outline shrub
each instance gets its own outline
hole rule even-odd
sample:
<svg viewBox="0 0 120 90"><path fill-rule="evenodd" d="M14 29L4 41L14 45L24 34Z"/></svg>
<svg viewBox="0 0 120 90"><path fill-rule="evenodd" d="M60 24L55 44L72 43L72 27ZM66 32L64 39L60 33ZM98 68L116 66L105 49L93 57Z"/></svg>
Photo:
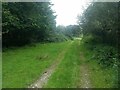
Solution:
<svg viewBox="0 0 120 90"><path fill-rule="evenodd" d="M98 62L101 66L106 68L107 67L114 67L114 68L118 66L119 62L117 50L113 47L109 46L102 46L94 49L95 53L95 54L94 58L98 60Z"/></svg>

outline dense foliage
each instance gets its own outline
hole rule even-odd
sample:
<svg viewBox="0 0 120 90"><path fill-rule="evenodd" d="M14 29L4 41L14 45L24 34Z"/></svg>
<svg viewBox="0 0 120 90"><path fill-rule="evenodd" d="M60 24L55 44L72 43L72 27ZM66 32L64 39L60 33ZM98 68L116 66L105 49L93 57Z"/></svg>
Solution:
<svg viewBox="0 0 120 90"><path fill-rule="evenodd" d="M84 11L83 15L78 17L78 21L83 33L84 38L88 37L87 38L86 43L87 44L89 45L89 49L95 51L94 59L97 59L99 64L103 66L104 67L112 67L120 65L119 62L120 62L119 57L120 55L118 54L119 46L119 38L120 40L119 33L119 24L120 26L119 17L119 3L115 2L93 2L95 3L91 3L88 8Z"/></svg>
<svg viewBox="0 0 120 90"><path fill-rule="evenodd" d="M112 45L114 44L115 46L118 42L118 27L119 23L118 19L119 15L118 8L118 3L116 2L94 2L96 3L91 3L90 5L85 11L81 17L79 17L79 24L81 25L84 35L88 34L92 34L96 39L96 40L100 42L105 43Z"/></svg>
<svg viewBox="0 0 120 90"><path fill-rule="evenodd" d="M38 42L57 42L64 41L69 39L73 39L73 37L78 37L80 33L80 30L78 25L71 25L64 27L66 26L61 26L61 25L56 27L56 23L55 21L56 15L55 17L54 13L51 8L52 4L49 2L39 2L41 3L35 2L25 2L27 3L21 2L11 2L7 3L2 3L2 25L3 31L2 29L3 43L3 47L17 46L21 46L26 44Z"/></svg>
<svg viewBox="0 0 120 90"><path fill-rule="evenodd" d="M51 9L52 4L49 2L41 2L43 3L29 2L24 3L22 2L14 2L10 3L2 3L2 25L3 31L2 29L3 43L3 47L15 46L19 46L24 45L30 43L36 42L40 42L49 40L50 34L53 33L54 33L56 23L55 20L56 16L53 15L54 12Z"/></svg>

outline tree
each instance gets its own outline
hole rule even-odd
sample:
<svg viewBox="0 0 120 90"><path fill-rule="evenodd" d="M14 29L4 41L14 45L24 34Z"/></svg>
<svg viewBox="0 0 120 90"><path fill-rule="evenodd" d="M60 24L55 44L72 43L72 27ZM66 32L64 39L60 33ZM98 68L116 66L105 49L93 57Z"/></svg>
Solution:
<svg viewBox="0 0 120 90"><path fill-rule="evenodd" d="M116 45L117 44L118 32L118 23L119 25L118 16L119 16L118 11L118 3L116 2L95 2L93 3L87 8L83 14L83 16L81 17L79 17L79 24L82 28L83 32L84 35L89 34L90 34L97 39L99 38L103 44L104 43L111 44L112 46L112 44Z"/></svg>
<svg viewBox="0 0 120 90"><path fill-rule="evenodd" d="M3 18L2 22L3 32L2 30L3 40L3 47L15 46L19 46L24 45L29 43L38 42L42 42L46 40L48 40L46 39L51 36L49 35L54 32L56 25L55 18L57 17L52 14L54 13L51 9L52 4L49 2L38 2L40 3L32 2L10 2L8 3L2 3L2 20Z"/></svg>

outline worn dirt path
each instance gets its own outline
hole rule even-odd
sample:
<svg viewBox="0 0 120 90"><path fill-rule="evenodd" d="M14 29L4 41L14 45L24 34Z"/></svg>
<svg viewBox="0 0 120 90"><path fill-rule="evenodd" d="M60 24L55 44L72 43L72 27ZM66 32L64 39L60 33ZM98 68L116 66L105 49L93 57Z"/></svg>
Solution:
<svg viewBox="0 0 120 90"><path fill-rule="evenodd" d="M90 73L89 66L86 62L85 58L82 52L80 54L81 65L80 66L80 85L77 87L82 88L92 88L91 82L90 79Z"/></svg>
<svg viewBox="0 0 120 90"><path fill-rule="evenodd" d="M65 46L65 49L60 53L55 61L49 68L45 70L43 74L40 76L38 80L29 86L27 87L30 88L42 88L47 82L52 73L53 73L62 60L64 58L65 54L69 48L70 46L73 42L72 40L71 43L68 44L66 48Z"/></svg>
<svg viewBox="0 0 120 90"><path fill-rule="evenodd" d="M54 62L49 68L45 70L43 74L40 76L38 80L29 86L27 87L30 88L43 88L43 87L47 82L49 79L49 78L51 75L55 70L60 63L63 59L65 55L65 54L71 45L74 41L70 42L72 43L69 43L67 47L65 47L65 49L61 52L60 53ZM81 60L79 78L80 76L79 84L78 82L77 88L92 88L91 82L90 79L90 73L89 66L86 62L84 55L81 51L80 53L80 60Z"/></svg>

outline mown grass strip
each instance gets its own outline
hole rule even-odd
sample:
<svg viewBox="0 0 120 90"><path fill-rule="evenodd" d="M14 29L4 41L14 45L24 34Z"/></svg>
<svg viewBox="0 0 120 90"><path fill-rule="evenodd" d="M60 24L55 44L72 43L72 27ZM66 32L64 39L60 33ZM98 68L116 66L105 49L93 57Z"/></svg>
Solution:
<svg viewBox="0 0 120 90"><path fill-rule="evenodd" d="M66 47L69 42L68 40L68 42L58 43L54 43L40 44L36 44L36 46L29 47L29 46L24 47L12 50L13 49L8 50L4 52L3 53L3 61L2 65L3 71L3 82L2 87L5 88L22 88L26 87L38 79L38 78L43 72L43 71L51 65L61 51Z"/></svg>
<svg viewBox="0 0 120 90"><path fill-rule="evenodd" d="M65 55L64 59L62 61L59 65L55 72L52 74L48 82L44 87L51 88L70 88L77 87L76 84L77 86L77 81L78 77L77 74L78 76L80 62L79 57L79 49L78 51L79 47L79 43L78 40L75 40L70 47Z"/></svg>

